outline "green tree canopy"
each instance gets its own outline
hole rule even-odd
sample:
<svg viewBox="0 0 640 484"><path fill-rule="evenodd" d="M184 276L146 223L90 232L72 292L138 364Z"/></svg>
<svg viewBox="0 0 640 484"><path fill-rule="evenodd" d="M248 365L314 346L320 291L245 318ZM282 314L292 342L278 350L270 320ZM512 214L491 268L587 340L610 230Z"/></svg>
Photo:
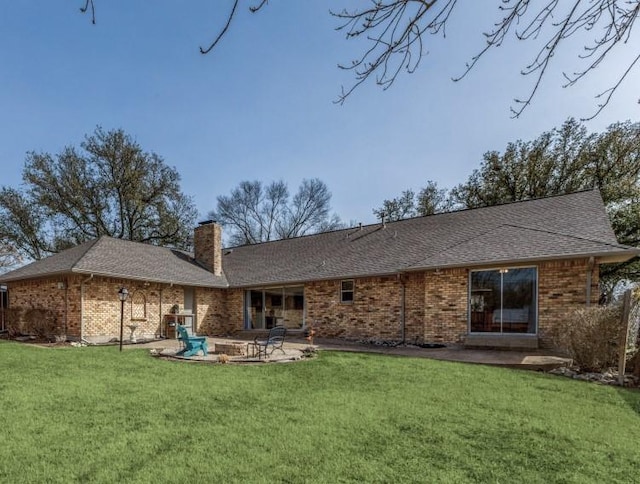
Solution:
<svg viewBox="0 0 640 484"><path fill-rule="evenodd" d="M2 240L0 243L0 273L2 273L12 269L13 267L18 265L21 261L20 255L16 249L7 241Z"/></svg>
<svg viewBox="0 0 640 484"><path fill-rule="evenodd" d="M399 197L391 199L385 199L380 207L373 210L373 213L379 218L383 217L389 221L394 221L417 216L425 216L452 210L452 203L448 195L447 189L439 188L436 182L428 180L427 185L416 194L412 189L405 190Z"/></svg>
<svg viewBox="0 0 640 484"><path fill-rule="evenodd" d="M622 122L610 125L604 133L588 133L585 127L574 119L569 119L559 128L544 133L534 140L509 143L503 153L495 151L486 153L480 168L474 171L466 181L452 189L450 194L453 202L460 207L472 208L573 192L583 189L598 188L608 211L613 228L620 243L633 246L640 245L640 123ZM633 260L625 263L602 266L601 275L606 291L610 293L620 280L640 280L640 262Z"/></svg>
<svg viewBox="0 0 640 484"><path fill-rule="evenodd" d="M56 155L28 152L23 173L24 186L20 188L2 187L0 191L0 235L5 243L27 258L36 259L103 235L160 245L188 248L191 244L192 228L195 224L197 212L191 199L180 191L180 176L176 170L166 165L162 158L154 153L145 152L134 140L121 129L105 131L98 126L92 135L86 136L79 149L69 146Z"/></svg>
<svg viewBox="0 0 640 484"><path fill-rule="evenodd" d="M509 143L503 152L493 151L485 153L480 168L473 171L466 181L447 192L439 189L432 181L421 191L432 194L427 199L436 202L434 212L456 208L474 208L574 192L585 189L599 188L619 243L634 246L640 245L640 123L622 122L611 125L603 133L589 133L584 125L570 118L560 127L544 133L532 141L519 140ZM601 275L605 290L610 293L620 280L640 280L640 262L634 260L625 263L602 266ZM374 210L374 214L384 210L400 218L416 215L428 215L429 211L421 210L414 200L413 191L407 190L397 199L385 200L382 207Z"/></svg>

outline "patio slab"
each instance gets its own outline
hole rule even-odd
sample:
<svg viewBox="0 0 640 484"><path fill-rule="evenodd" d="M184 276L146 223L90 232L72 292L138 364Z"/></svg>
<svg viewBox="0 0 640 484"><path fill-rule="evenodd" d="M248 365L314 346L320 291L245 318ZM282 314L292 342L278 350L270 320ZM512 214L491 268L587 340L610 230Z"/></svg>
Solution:
<svg viewBox="0 0 640 484"><path fill-rule="evenodd" d="M570 366L573 361L569 358L563 357L551 350L534 349L530 350L495 350L467 349L460 345L448 345L443 348L422 348L414 345L394 346L395 347L358 344L343 345L332 342L327 342L317 345L319 349L339 351L352 351L376 353L401 356L408 356L428 358L439 360L490 365L531 370L542 370L546 371L563 366Z"/></svg>
<svg viewBox="0 0 640 484"><path fill-rule="evenodd" d="M532 370L542 370L546 371L556 368L571 365L572 360L559 355L551 350L487 350L467 349L457 345L448 345L443 348L423 348L411 345L397 346L387 346L355 343L332 340L315 340L314 345L318 350L335 351L344 351L428 358L439 360L489 365ZM303 349L310 345L303 339L292 339L285 342L285 354L276 351L270 361L290 361L300 356ZM180 347L179 341L168 339L148 343L124 346L125 349L140 348L153 348L175 354ZM216 342L224 344L231 342L250 342L241 338L206 338L210 348L215 348ZM188 359L193 360L212 361L217 360L217 355L210 354L206 357L193 357ZM263 361L256 358L256 362Z"/></svg>

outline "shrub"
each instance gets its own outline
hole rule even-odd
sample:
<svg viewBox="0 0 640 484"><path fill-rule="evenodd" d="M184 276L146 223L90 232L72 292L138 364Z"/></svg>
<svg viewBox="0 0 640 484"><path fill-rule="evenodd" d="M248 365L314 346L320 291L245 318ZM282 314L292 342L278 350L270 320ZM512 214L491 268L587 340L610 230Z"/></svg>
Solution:
<svg viewBox="0 0 640 484"><path fill-rule="evenodd" d="M30 308L25 311L24 316L24 327L23 331L40 338L46 338L58 333L56 313L50 309Z"/></svg>
<svg viewBox="0 0 640 484"><path fill-rule="evenodd" d="M23 334L23 321L24 309L20 307L10 307L4 309L5 324L9 338L14 338Z"/></svg>
<svg viewBox="0 0 640 484"><path fill-rule="evenodd" d="M556 346L566 351L580 369L584 371L601 371L617 365L620 335L622 328L621 318L622 314L622 309L620 305L590 307L578 310L563 324L557 326L551 335L553 341Z"/></svg>
<svg viewBox="0 0 640 484"><path fill-rule="evenodd" d="M56 314L53 310L34 308L11 307L4 309L4 314L7 332L10 338L14 338L21 335L26 334L32 335L41 338L45 338L60 333L60 328L58 328Z"/></svg>

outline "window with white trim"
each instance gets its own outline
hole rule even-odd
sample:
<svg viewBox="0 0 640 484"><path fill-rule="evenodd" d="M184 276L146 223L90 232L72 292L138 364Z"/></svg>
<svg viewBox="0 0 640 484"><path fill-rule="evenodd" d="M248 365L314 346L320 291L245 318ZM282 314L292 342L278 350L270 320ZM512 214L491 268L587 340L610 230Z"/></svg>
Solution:
<svg viewBox="0 0 640 484"><path fill-rule="evenodd" d="M353 303L354 299L354 287L355 285L354 280L341 280L340 301L342 303Z"/></svg>

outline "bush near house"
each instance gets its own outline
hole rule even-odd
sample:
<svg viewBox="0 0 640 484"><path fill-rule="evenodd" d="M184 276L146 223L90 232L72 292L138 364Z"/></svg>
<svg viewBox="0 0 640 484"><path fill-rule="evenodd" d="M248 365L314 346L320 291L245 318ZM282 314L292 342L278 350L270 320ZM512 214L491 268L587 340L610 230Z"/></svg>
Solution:
<svg viewBox="0 0 640 484"><path fill-rule="evenodd" d="M11 307L4 309L4 316L5 324L9 338L13 338L22 334L23 317L24 309L20 307Z"/></svg>
<svg viewBox="0 0 640 484"><path fill-rule="evenodd" d="M58 325L56 313L52 310L39 308L31 308L24 311L24 328L25 332L38 338L47 338L58 333Z"/></svg>
<svg viewBox="0 0 640 484"><path fill-rule="evenodd" d="M12 307L4 309L5 315L6 327L10 338L14 338L21 335L31 335L41 339L49 338L51 335L58 334L59 330L56 312L49 309L37 308Z"/></svg>
<svg viewBox="0 0 640 484"><path fill-rule="evenodd" d="M618 303L607 306L597 306L576 310L570 318L563 325L557 325L551 335L554 345L566 351L582 371L592 371L597 372L618 366L620 336L626 324L622 322L622 305ZM635 342L629 341L630 347L635 350ZM628 352L627 352L630 359L636 351Z"/></svg>

